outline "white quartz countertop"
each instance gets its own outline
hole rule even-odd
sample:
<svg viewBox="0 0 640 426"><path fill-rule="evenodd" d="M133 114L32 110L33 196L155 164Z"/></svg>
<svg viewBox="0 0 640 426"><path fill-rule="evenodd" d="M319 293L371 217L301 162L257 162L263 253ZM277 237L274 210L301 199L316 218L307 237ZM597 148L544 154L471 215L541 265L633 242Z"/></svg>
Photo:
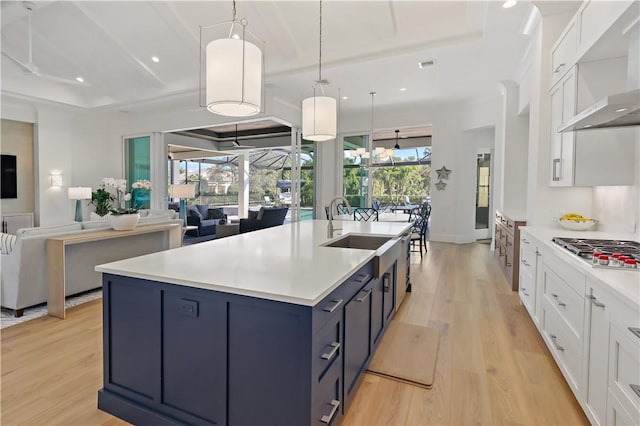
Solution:
<svg viewBox="0 0 640 426"><path fill-rule="evenodd" d="M410 227L410 223L334 221L334 228L343 228L334 232L334 239L327 238L327 220L314 220L294 223L228 237L165 251L96 266L95 271L229 293L251 296L309 306L314 306L352 274L375 256L375 251L321 246L331 240L335 240L349 233L381 236L398 237Z"/></svg>
<svg viewBox="0 0 640 426"><path fill-rule="evenodd" d="M545 244L545 255L555 255L588 276L600 281L637 309L640 305L640 271L615 270L592 267L590 263L583 260L567 250L552 242L552 237L591 239L637 240L633 235L625 234L611 234L599 231L571 231L562 229L526 226L519 229L529 234L534 238Z"/></svg>

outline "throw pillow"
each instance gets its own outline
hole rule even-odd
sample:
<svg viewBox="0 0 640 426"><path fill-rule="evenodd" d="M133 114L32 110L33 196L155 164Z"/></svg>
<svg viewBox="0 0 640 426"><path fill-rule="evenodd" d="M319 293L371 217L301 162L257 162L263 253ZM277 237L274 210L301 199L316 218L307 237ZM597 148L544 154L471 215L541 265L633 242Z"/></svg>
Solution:
<svg viewBox="0 0 640 426"><path fill-rule="evenodd" d="M16 235L3 233L0 233L0 253L5 254L9 254L12 250L15 244L17 239Z"/></svg>
<svg viewBox="0 0 640 426"><path fill-rule="evenodd" d="M200 213L201 219L211 219L209 216L209 206L207 205L196 205L196 207L199 213Z"/></svg>
<svg viewBox="0 0 640 426"><path fill-rule="evenodd" d="M256 219L258 220L262 220L263 214L264 214L264 210L265 210L263 206L258 212Z"/></svg>
<svg viewBox="0 0 640 426"><path fill-rule="evenodd" d="M203 218L200 212L196 206L188 206L187 211L187 215L191 217L198 217L201 221Z"/></svg>
<svg viewBox="0 0 640 426"><path fill-rule="evenodd" d="M252 220L256 220L258 215L258 211L254 210L249 210L248 213L248 219Z"/></svg>
<svg viewBox="0 0 640 426"><path fill-rule="evenodd" d="M212 208L208 210L209 218L212 219L221 219L226 217L222 208Z"/></svg>

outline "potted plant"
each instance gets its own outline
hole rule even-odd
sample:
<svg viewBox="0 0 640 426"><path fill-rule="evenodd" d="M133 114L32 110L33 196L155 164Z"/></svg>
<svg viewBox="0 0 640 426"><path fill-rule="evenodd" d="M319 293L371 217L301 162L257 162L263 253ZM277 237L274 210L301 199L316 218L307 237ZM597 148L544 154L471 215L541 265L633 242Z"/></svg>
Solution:
<svg viewBox="0 0 640 426"><path fill-rule="evenodd" d="M95 212L98 216L103 217L108 214L112 206L113 198L110 192L102 186L92 192L92 196L90 204L95 205Z"/></svg>

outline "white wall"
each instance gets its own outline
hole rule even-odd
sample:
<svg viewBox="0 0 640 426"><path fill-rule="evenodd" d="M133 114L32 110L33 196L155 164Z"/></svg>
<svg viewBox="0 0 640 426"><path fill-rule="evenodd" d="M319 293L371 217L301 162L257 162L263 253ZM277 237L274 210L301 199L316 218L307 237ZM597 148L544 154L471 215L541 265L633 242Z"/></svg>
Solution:
<svg viewBox="0 0 640 426"><path fill-rule="evenodd" d="M494 207L514 220L524 220L526 216L526 197L527 191L526 182L528 170L529 115L519 115L519 87L514 81L503 81L500 86L502 98L500 115L496 129L496 177L497 181L494 199Z"/></svg>
<svg viewBox="0 0 640 426"><path fill-rule="evenodd" d="M95 189L103 176L122 176L122 144L118 129L118 113L90 112L49 104L29 102L2 96L2 117L22 121L34 123L34 202L35 224L41 226L62 224L71 222L74 217L75 201L67 199L67 188L73 186L90 186ZM62 175L63 187L60 189L50 188L50 175L53 171ZM88 214L87 204L83 202L83 211Z"/></svg>
<svg viewBox="0 0 640 426"><path fill-rule="evenodd" d="M17 198L9 198L0 200L0 209L2 213L28 213L34 211L34 179L33 142L34 129L32 123L20 121L3 119L1 125L0 150L3 154L7 154L16 156L17 181Z"/></svg>

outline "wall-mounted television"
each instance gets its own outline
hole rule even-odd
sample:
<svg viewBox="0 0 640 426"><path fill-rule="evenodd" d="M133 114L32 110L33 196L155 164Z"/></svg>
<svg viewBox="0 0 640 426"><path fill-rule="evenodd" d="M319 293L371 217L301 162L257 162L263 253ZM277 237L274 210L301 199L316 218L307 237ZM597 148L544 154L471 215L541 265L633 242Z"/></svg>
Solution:
<svg viewBox="0 0 640 426"><path fill-rule="evenodd" d="M16 156L14 155L1 154L0 163L0 167L1 191L0 198L5 199L17 198L17 165Z"/></svg>

